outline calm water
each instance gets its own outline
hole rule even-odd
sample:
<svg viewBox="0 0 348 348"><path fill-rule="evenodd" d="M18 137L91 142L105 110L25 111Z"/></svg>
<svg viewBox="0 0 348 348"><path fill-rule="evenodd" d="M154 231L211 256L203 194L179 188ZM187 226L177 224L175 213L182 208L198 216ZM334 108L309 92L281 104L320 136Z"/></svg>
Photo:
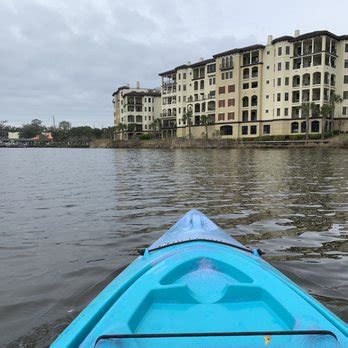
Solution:
<svg viewBox="0 0 348 348"><path fill-rule="evenodd" d="M346 150L330 149L296 149L264 150L258 149L224 150L38 149L0 149L0 346L46 347L93 297L129 263L137 256L137 251L148 245L157 238L183 214L193 207L200 209L240 241L252 247L260 248L266 252L265 258L316 297L342 318L348 322L348 158Z"/></svg>

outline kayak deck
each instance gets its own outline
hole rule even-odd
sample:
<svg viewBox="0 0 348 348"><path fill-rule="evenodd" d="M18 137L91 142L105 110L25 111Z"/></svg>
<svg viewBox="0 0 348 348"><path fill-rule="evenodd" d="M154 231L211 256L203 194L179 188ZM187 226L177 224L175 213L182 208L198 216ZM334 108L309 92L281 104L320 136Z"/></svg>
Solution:
<svg viewBox="0 0 348 348"><path fill-rule="evenodd" d="M65 333L55 342L58 348L64 342L70 347L77 343L82 347L157 347L168 345L177 347L184 346L204 347L245 346L262 346L269 344L268 339L272 340L272 346L294 344L299 347L314 346L334 347L347 338L344 333L346 329L345 324L253 252L230 237L226 239L222 234L196 234L195 240L180 235L174 230L159 243L152 246L105 289L80 315L69 327ZM198 212L194 211L188 222L196 231L204 227L206 218L199 221L197 217ZM189 338L184 334L193 334ZM246 333L242 336L235 336L242 333ZM217 229L211 225L212 230Z"/></svg>

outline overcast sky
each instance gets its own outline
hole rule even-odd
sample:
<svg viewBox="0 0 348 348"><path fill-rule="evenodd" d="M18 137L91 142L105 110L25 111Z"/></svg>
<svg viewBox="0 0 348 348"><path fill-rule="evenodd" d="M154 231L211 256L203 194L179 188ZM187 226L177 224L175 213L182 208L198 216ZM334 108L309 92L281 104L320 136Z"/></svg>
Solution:
<svg viewBox="0 0 348 348"><path fill-rule="evenodd" d="M78 0L0 0L0 120L6 119L11 124L20 125L38 117L48 125L52 124L52 116L55 115L56 121L69 120L74 125L111 126L113 122L112 93L118 86L130 83L133 87L138 79L143 87L156 87L161 83L158 73L189 61L195 62L201 57L207 58L220 51L256 43L265 44L268 33L274 36L293 35L294 29L300 29L302 33L315 30L327 29L337 34L348 34L347 18L348 1L340 0L305 0L262 0L237 1L227 0Z"/></svg>

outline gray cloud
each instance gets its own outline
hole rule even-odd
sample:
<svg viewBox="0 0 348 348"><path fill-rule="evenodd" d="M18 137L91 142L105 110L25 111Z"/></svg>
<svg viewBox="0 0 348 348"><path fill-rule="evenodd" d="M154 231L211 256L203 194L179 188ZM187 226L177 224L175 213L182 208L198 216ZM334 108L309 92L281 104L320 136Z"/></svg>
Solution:
<svg viewBox="0 0 348 348"><path fill-rule="evenodd" d="M0 12L0 119L6 119L13 124L22 124L37 116L50 125L53 115L59 120L68 119L75 125L84 124L100 126L112 125L112 113L111 94L118 86L130 82L133 86L138 79L143 86L154 87L161 83L157 73L183 63L209 57L214 53L231 48L256 43L264 43L268 33L277 36L292 33L298 27L302 32L327 28L338 34L345 34L345 15L348 5L336 0L329 2L335 14L333 22L328 15L327 1L250 1L244 5L227 0L212 1L192 0L139 0L125 1L103 0L93 1L71 0L1 0Z"/></svg>

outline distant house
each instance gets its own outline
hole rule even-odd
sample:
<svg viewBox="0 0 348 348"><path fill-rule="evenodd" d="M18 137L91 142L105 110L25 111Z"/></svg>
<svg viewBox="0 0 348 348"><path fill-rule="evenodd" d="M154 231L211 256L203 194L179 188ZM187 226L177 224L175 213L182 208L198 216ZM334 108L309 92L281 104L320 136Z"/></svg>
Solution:
<svg viewBox="0 0 348 348"><path fill-rule="evenodd" d="M19 138L19 132L8 132L8 139L11 140L18 140Z"/></svg>
<svg viewBox="0 0 348 348"><path fill-rule="evenodd" d="M32 138L31 139L31 140L36 141L53 141L52 133L50 132L44 132Z"/></svg>

